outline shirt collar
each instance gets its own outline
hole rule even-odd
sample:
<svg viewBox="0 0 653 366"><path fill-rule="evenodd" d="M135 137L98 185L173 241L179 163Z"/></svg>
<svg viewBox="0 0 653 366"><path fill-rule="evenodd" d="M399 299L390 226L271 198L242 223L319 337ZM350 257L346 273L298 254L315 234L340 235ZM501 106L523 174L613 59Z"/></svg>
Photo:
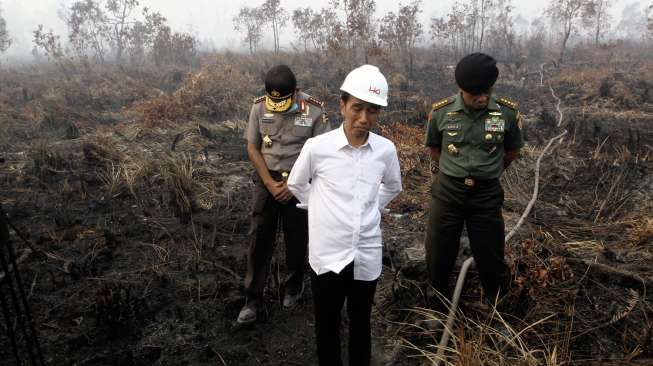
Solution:
<svg viewBox="0 0 653 366"><path fill-rule="evenodd" d="M344 121L337 130L335 135L334 142L335 147L339 150L348 146L350 146L344 131ZM359 147L365 147L369 146L373 151L373 146L375 143L376 136L373 132L369 132L367 141Z"/></svg>
<svg viewBox="0 0 653 366"><path fill-rule="evenodd" d="M494 111L498 111L501 109L497 103L493 95L491 95L489 99L487 110Z"/></svg>
<svg viewBox="0 0 653 366"><path fill-rule="evenodd" d="M471 112L465 105L460 92L454 97L455 100L452 106L452 111L464 111L467 113ZM486 110L491 111L499 111L500 108L495 99L493 95L490 96Z"/></svg>

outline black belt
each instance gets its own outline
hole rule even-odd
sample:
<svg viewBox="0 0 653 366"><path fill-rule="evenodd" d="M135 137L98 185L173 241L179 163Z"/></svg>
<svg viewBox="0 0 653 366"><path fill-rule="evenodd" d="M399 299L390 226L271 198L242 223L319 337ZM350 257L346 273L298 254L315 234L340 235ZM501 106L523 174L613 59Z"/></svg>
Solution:
<svg viewBox="0 0 653 366"><path fill-rule="evenodd" d="M455 177L447 175L443 173L440 173L442 176L451 181L461 183L467 187L471 188L479 186L489 186L501 183L500 182L499 178L488 178L470 177L472 176L466 177Z"/></svg>
<svg viewBox="0 0 653 366"><path fill-rule="evenodd" d="M282 181L287 180L289 173L290 172L282 171L275 171L269 170L269 172L272 178L276 181Z"/></svg>

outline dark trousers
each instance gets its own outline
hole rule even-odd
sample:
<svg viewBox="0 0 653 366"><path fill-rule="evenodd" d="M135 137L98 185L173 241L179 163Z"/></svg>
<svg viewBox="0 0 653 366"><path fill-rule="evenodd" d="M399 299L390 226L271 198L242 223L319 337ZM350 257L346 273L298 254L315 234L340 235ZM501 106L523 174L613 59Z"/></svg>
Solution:
<svg viewBox="0 0 653 366"><path fill-rule="evenodd" d="M311 270L311 279L314 302L317 349L319 365L324 366L335 366L342 365L340 336L341 312L345 297L347 300L347 311L349 319L349 340L348 344L349 366L364 366L370 364L371 344L371 329L370 322L371 312L377 280L369 281L353 280L353 261L338 274L331 272L318 275Z"/></svg>
<svg viewBox="0 0 653 366"><path fill-rule="evenodd" d="M288 276L285 282L286 291L295 294L301 291L307 256L308 235L307 220L307 211L296 207L298 201L294 198L284 204L276 201L263 184L259 176L255 174L254 179L251 226L250 231L250 242L247 261L247 273L244 281L244 285L248 301L261 301L268 274L270 263L274 250L279 227L280 225L283 231L285 244L285 257ZM282 178L277 174L273 174L273 178L280 180Z"/></svg>
<svg viewBox="0 0 653 366"><path fill-rule="evenodd" d="M448 298L450 297L449 279L458 255L463 224L466 224L471 249L483 288L487 299L493 301L498 293L501 297L510 283L510 272L504 258L504 223L501 211L504 197L504 193L498 179L493 180L477 181L473 187L466 186L463 180L449 177L441 173L433 181L429 220L425 242L427 263L431 283L435 289Z"/></svg>

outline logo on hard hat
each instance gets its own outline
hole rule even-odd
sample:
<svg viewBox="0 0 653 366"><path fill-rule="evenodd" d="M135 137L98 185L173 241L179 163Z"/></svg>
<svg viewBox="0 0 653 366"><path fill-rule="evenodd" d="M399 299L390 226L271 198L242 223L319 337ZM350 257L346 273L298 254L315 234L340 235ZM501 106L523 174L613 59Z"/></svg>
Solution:
<svg viewBox="0 0 653 366"><path fill-rule="evenodd" d="M378 95L382 94L381 93L381 90L379 88L372 86L370 86L369 89L369 91Z"/></svg>

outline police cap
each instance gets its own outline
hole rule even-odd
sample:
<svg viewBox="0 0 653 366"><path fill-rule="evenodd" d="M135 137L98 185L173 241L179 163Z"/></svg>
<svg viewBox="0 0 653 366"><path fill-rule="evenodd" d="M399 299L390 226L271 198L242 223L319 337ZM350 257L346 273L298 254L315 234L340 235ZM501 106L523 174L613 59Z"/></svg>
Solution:
<svg viewBox="0 0 653 366"><path fill-rule="evenodd" d="M287 65L278 65L271 68L267 73L265 78L266 100L266 106L268 110L276 112L283 112L289 109L292 104L292 97L297 85L295 76L291 70Z"/></svg>

